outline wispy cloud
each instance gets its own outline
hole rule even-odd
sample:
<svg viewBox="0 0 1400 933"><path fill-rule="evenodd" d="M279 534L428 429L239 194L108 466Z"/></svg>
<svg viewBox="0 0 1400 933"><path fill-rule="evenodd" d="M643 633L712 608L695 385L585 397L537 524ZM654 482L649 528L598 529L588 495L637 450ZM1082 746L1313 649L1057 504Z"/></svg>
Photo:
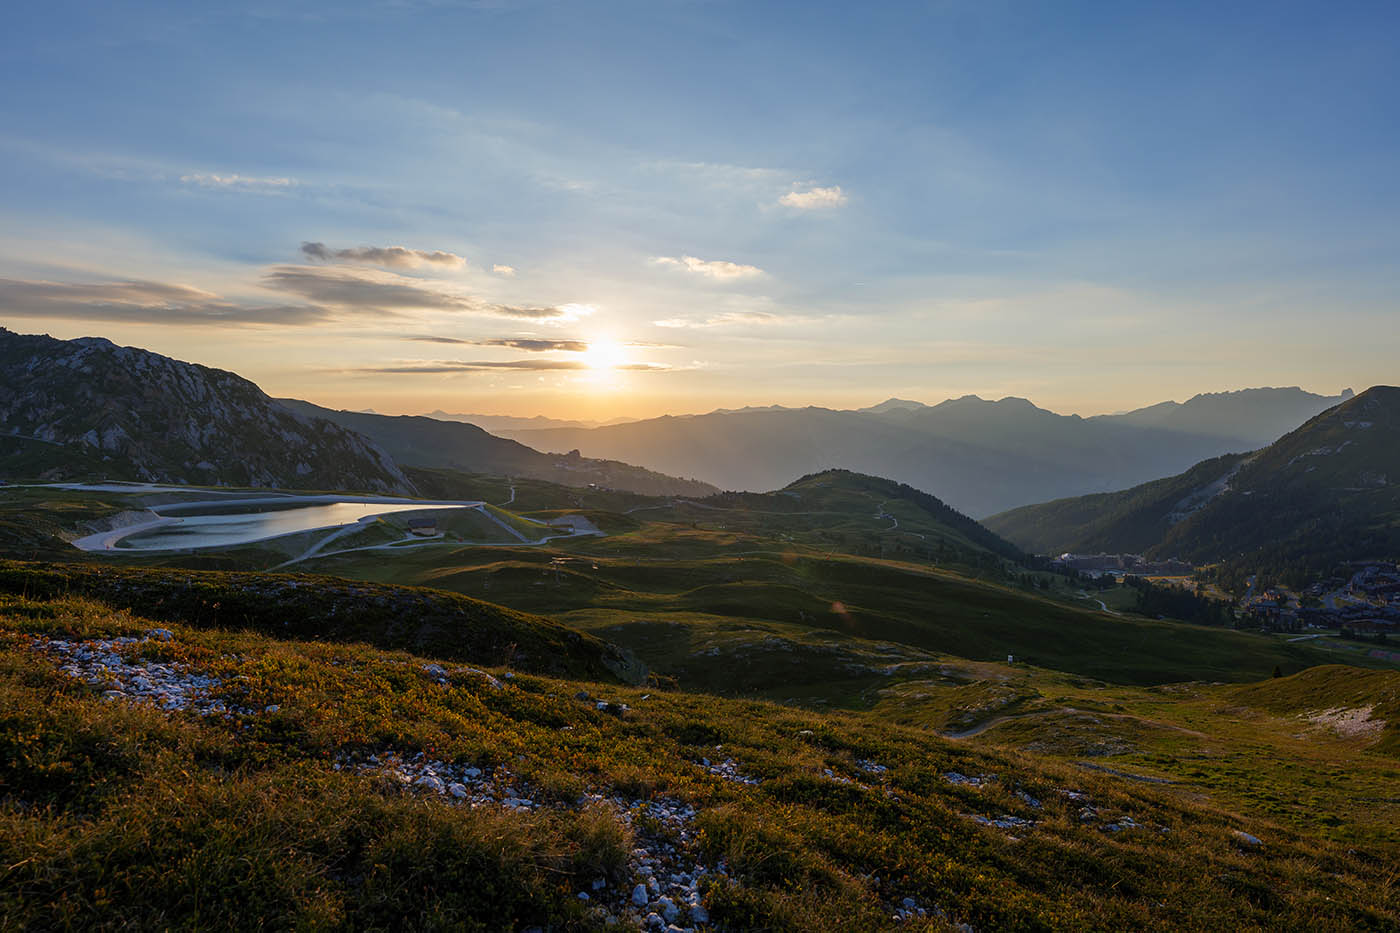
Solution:
<svg viewBox="0 0 1400 933"><path fill-rule="evenodd" d="M426 281L383 271L364 269L283 265L271 268L262 279L264 287L297 295L321 305L390 314L405 311L443 311L534 320L551 324L572 322L593 313L595 309L587 305L575 304L547 307L531 307L497 304Z"/></svg>
<svg viewBox="0 0 1400 933"><path fill-rule="evenodd" d="M94 283L61 283L0 278L0 312L7 316L114 322L210 325L255 325L262 324L305 325L325 320L331 313L319 306L247 304L230 301L210 292L182 285L138 280Z"/></svg>
<svg viewBox="0 0 1400 933"><path fill-rule="evenodd" d="M195 172L181 175L180 179L183 183L209 189L232 190L254 193L281 193L297 186L298 182L295 178L276 176L247 176L235 173L227 174Z"/></svg>
<svg viewBox="0 0 1400 933"><path fill-rule="evenodd" d="M652 259L655 264L676 269L686 270L692 273L719 280L730 280L757 277L765 274L763 270L755 266L739 264L733 262L716 260L704 260L693 256L673 257L660 256Z"/></svg>
<svg viewBox="0 0 1400 933"><path fill-rule="evenodd" d="M514 278L518 271L513 267L509 265L499 264L492 265L492 272L497 275L508 278Z"/></svg>
<svg viewBox="0 0 1400 933"><path fill-rule="evenodd" d="M411 249L400 246L376 247L369 246L339 249L330 249L324 243L307 241L301 244L300 250L309 259L327 262L346 262L377 265L394 268L414 268L424 266L460 267L465 264L464 258L451 252L437 250L431 251Z"/></svg>
<svg viewBox="0 0 1400 933"><path fill-rule="evenodd" d="M582 361L541 359L520 359L504 361L467 361L463 360L409 361L387 366L355 368L347 371L365 374L440 374L509 371L565 372L590 370L596 368ZM609 367L609 369L633 372L663 372L672 368L663 364L644 362L635 362Z"/></svg>
<svg viewBox="0 0 1400 933"><path fill-rule="evenodd" d="M796 318L769 312L759 311L734 311L720 313L700 318L674 318L651 321L653 325L666 328L686 329L711 328L732 325L772 325L790 322Z"/></svg>
<svg viewBox="0 0 1400 933"><path fill-rule="evenodd" d="M803 191L795 189L779 198L779 204L801 210L819 210L839 207L847 203L848 197L838 185L830 187L813 187Z"/></svg>
<svg viewBox="0 0 1400 933"><path fill-rule="evenodd" d="M421 342L456 345L512 348L532 352L567 352L582 353L590 349L587 341L571 339L521 338L496 338L475 340L435 336L413 336L405 339Z"/></svg>

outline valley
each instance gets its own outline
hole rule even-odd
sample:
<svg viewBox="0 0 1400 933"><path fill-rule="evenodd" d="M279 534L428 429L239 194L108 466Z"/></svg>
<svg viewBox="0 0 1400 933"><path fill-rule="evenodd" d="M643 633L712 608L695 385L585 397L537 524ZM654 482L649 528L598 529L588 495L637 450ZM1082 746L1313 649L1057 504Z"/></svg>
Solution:
<svg viewBox="0 0 1400 933"><path fill-rule="evenodd" d="M602 475L576 454L560 458L491 438L470 425L327 412L323 428L350 448L375 451L397 490L197 482L201 471L113 481L114 454L78 456L61 478L28 471L75 447L11 459L0 490L0 688L16 714L0 719L9 870L25 893L0 904L28 924L93 914L64 906L53 872L182 911L196 897L229 921L224 891L249 891L257 917L509 917L499 929L1384 928L1400 921L1393 879L1384 867L1400 857L1400 657L1351 630L1306 628L1307 611L1360 611L1389 596L1381 564L1296 592L1271 571L1232 589L1229 560L1177 561L1174 546L1304 462L1296 504L1326 500L1307 459L1309 435L1391 404L1384 389L1361 393L1263 451L1210 460L1139 488L1036 505L980 522L915 485L852 471L821 468L761 493L714 488L618 466L631 489L581 478ZM152 877L151 862L121 840L136 825L168 856L200 868ZM1343 472L1371 470L1391 449L1347 444ZM261 865L278 883L237 880L223 863ZM132 433L123 463L154 463L148 438ZM291 861L267 841L291 834L312 848ZM180 802L181 821L143 802L152 795ZM137 921L148 915L102 901L101 912Z"/></svg>

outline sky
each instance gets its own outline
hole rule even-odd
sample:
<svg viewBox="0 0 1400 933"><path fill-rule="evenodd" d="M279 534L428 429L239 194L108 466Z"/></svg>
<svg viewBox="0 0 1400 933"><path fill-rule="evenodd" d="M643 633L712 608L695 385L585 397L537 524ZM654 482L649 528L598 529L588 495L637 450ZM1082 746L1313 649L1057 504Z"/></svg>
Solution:
<svg viewBox="0 0 1400 933"><path fill-rule="evenodd" d="M1028 397L1044 408L1088 415L1247 386L1298 385L1321 394L1400 381L1400 6L1377 2L1099 3L984 0L881 3L531 0L223 3L46 3L7 10L0 55L0 326L65 338L93 335L241 373L272 393L336 407L608 419L770 404L860 407L893 396L931 402L967 394Z"/></svg>

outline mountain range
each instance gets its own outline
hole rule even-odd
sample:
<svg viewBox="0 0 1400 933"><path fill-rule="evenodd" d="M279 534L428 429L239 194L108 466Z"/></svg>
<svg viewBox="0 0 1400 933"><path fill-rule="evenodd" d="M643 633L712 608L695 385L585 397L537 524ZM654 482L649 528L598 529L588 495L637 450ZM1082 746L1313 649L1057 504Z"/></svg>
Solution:
<svg viewBox="0 0 1400 933"><path fill-rule="evenodd" d="M594 485L652 495L706 496L719 491L713 486L700 481L681 479L618 461L582 457L576 451L560 454L546 454L519 442L491 434L476 425L421 416L392 416L373 413L335 410L294 399L278 399L279 403L292 411L330 421L373 440L403 466L527 477L573 486Z"/></svg>
<svg viewBox="0 0 1400 933"><path fill-rule="evenodd" d="M650 494L705 495L718 491L707 484L673 478L621 463L545 454L471 425L430 419L334 411L296 400L275 400L238 375L93 337L65 340L0 330L0 477L59 480L103 478L184 484L357 491L408 494L418 491L403 467L440 467L543 479L573 486L599 485Z"/></svg>
<svg viewBox="0 0 1400 933"><path fill-rule="evenodd" d="M1039 552L1134 552L1159 557L1178 557L1198 563L1223 561L1303 574L1325 571L1341 561L1382 558L1400 553L1400 387L1375 386L1326 411L1256 453L1208 459L1181 474L1114 493L1063 499L1011 510L983 520L988 527L1026 549Z"/></svg>
<svg viewBox="0 0 1400 933"><path fill-rule="evenodd" d="M778 488L795 476L835 467L888 477L935 493L958 510L978 516L1055 498L1121 489L1181 471L1202 459L1256 449L1349 396L1328 397L1288 388L1199 395L1184 403L1169 402L1123 414L1088 418L1054 413L1017 397L990 401L972 395L931 405L896 398L861 410L768 407L659 418L596 428L504 431L507 435L542 450L578 450L586 456L615 458L665 472L694 476L723 488L754 491Z"/></svg>

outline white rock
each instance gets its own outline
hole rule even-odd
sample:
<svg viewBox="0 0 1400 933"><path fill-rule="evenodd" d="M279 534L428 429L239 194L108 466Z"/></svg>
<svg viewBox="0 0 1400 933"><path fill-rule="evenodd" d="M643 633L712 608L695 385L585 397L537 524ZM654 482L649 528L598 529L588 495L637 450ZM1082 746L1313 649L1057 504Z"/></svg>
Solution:
<svg viewBox="0 0 1400 933"><path fill-rule="evenodd" d="M468 797L468 790L463 784L454 782L448 785L447 789L450 794L456 798L461 799Z"/></svg>
<svg viewBox="0 0 1400 933"><path fill-rule="evenodd" d="M639 907L644 907L648 904L649 898L646 884L637 884L633 890L631 898L633 903Z"/></svg>

